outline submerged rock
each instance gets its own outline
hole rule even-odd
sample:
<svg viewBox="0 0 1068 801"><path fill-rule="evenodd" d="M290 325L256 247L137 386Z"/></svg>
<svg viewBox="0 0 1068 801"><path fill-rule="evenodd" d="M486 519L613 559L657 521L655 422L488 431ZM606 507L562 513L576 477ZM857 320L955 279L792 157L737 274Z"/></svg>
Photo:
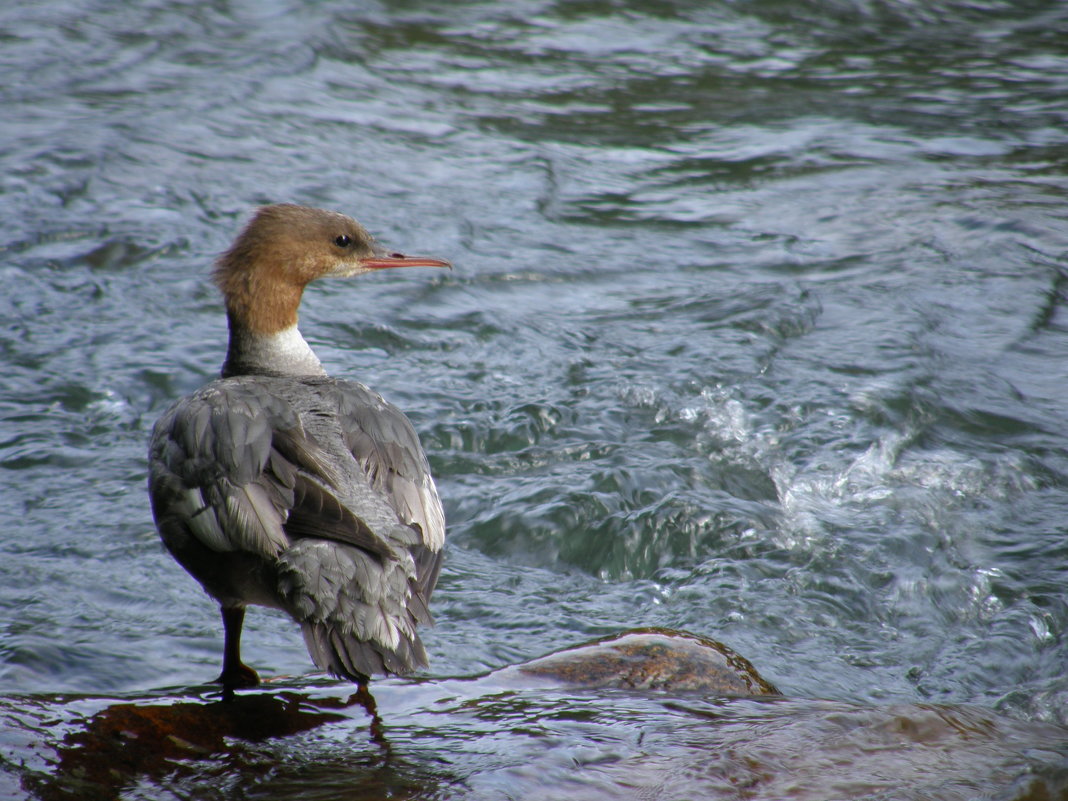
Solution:
<svg viewBox="0 0 1068 801"><path fill-rule="evenodd" d="M964 801L981 789L984 798L1019 801L1068 799L1068 730L1052 725L1015 720L979 707L922 704L864 705L783 697L744 659L715 641L656 628L621 634L470 679L381 680L373 685L374 699L346 683L318 678L272 680L221 703L217 686L113 698L86 696L11 696L0 699L0 798L87 801L124 798L266 799L292 801L320 798L555 801L562 798L590 801L702 799L827 799L867 797Z"/></svg>
<svg viewBox="0 0 1068 801"><path fill-rule="evenodd" d="M726 696L761 695L780 695L779 691L759 674L750 662L718 641L658 628L645 628L611 636L595 642L564 650L500 672L533 677L581 687L614 687L626 689L674 692L698 692Z"/></svg>

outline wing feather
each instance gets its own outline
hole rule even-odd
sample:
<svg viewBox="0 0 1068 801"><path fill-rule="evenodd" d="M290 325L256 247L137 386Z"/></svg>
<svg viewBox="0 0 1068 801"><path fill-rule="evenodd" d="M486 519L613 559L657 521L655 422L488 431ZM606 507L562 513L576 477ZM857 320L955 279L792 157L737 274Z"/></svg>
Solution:
<svg viewBox="0 0 1068 801"><path fill-rule="evenodd" d="M432 622L428 606L441 567L445 528L444 513L417 435L406 416L360 384L322 379L300 380L246 376L239 379L220 379L174 405L155 425L150 451L149 492L162 537L177 557L189 539L208 552L258 555L276 576L276 601L299 621L310 653L318 665L339 675L360 679L380 672L404 672L426 664L426 653L415 630L418 623ZM192 571L206 560L181 560Z"/></svg>
<svg viewBox="0 0 1068 801"><path fill-rule="evenodd" d="M282 527L293 491L265 468L271 452L270 428L266 421L248 417L241 404L231 404L225 394L213 384L175 404L158 422L153 432L149 468L149 492L157 522L161 523L161 531L186 531L211 550L222 552L245 551L273 557L289 544Z"/></svg>

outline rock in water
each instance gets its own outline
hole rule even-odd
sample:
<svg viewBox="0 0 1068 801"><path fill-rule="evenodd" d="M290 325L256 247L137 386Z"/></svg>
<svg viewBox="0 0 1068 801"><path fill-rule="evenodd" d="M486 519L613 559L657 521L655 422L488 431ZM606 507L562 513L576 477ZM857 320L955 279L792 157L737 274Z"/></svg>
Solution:
<svg viewBox="0 0 1068 801"><path fill-rule="evenodd" d="M559 652L505 670L571 685L586 687L612 687L643 690L690 691L729 696L780 695L779 691L759 674L749 661L718 641L664 629L647 628L633 630Z"/></svg>

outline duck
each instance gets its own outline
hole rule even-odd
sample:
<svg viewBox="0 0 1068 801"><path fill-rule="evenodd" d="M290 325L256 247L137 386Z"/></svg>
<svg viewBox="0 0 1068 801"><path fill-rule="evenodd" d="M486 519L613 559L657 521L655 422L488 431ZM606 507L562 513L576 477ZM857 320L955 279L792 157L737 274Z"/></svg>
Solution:
<svg viewBox="0 0 1068 801"><path fill-rule="evenodd" d="M443 509L419 435L403 412L360 382L329 376L298 329L298 312L306 285L319 279L352 277L388 268L452 266L447 260L385 252L358 221L338 212L285 203L260 207L214 266L213 277L225 303L230 338L220 376L170 406L154 425L149 444L148 493L156 527L165 548L220 606L224 637L220 682L225 698L260 681L258 673L241 660L241 634L247 606L254 605L284 610L300 627L310 658L320 670L357 683L363 691L373 675L405 675L429 664L417 626L432 623L429 603L442 567L446 527Z"/></svg>

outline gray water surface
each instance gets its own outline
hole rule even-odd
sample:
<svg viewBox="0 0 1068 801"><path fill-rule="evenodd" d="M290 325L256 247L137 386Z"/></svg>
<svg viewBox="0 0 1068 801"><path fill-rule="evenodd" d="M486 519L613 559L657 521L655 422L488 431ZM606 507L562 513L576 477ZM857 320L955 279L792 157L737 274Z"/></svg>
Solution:
<svg viewBox="0 0 1068 801"><path fill-rule="evenodd" d="M144 490L146 436L169 401L215 376L224 354L225 318L207 271L257 203L294 200L355 215L390 248L451 259L450 275L415 270L313 286L305 296L301 327L330 372L366 382L409 413L429 452L449 521L448 557L432 607L439 624L425 634L435 678L477 674L622 629L655 624L726 641L790 697L863 705L937 703L976 705L1022 722L1068 726L1068 212L1068 6L1059 2L840 0L729 2L255 2L45 3L0 8L0 695L119 694L198 685L217 673L222 639L215 606L158 546ZM245 657L266 676L302 676L312 665L289 619L257 609L248 617ZM474 789L502 756L452 753ZM1059 747L1038 762L1060 766L1067 756Z"/></svg>

